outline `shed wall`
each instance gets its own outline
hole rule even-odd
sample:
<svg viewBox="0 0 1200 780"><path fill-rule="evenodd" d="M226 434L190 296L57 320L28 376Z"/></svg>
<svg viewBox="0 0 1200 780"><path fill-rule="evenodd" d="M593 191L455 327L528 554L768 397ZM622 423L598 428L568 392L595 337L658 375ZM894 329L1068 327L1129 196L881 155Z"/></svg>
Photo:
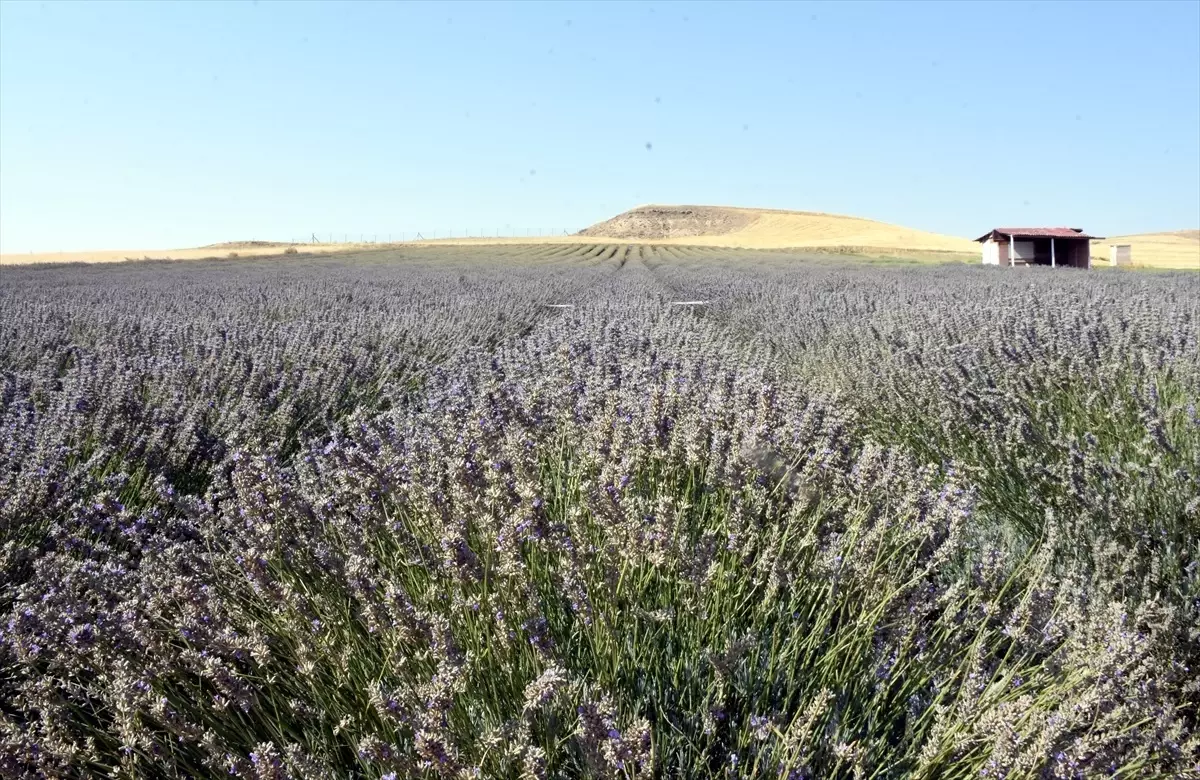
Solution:
<svg viewBox="0 0 1200 780"><path fill-rule="evenodd" d="M1060 265L1083 269L1090 269L1090 242L1086 240L1069 240L1059 239L1057 245Z"/></svg>
<svg viewBox="0 0 1200 780"><path fill-rule="evenodd" d="M1018 239L1013 242L1013 256L1016 261L1024 261L1028 264L1032 264L1035 260L1036 256L1035 242L1031 240L1024 240Z"/></svg>

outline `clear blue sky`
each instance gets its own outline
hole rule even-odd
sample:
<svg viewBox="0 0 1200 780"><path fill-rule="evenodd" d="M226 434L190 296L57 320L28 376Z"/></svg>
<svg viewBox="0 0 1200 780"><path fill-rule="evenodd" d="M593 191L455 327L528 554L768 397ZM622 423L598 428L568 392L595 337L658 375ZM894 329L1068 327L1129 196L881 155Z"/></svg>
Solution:
<svg viewBox="0 0 1200 780"><path fill-rule="evenodd" d="M1069 224L1107 235L1200 227L1200 2L1131 3L733 4L646 3L425 5L281 3L0 3L0 249L7 251L172 247L238 239L287 239L327 234L539 227L577 229L638 204L651 202L744 205L848 213L971 238L1001 224Z"/></svg>

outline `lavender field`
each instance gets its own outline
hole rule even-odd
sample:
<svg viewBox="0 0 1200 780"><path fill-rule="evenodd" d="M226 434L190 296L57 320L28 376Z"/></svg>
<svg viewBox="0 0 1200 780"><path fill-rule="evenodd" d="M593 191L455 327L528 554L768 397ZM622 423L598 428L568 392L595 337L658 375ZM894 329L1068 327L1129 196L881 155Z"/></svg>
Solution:
<svg viewBox="0 0 1200 780"><path fill-rule="evenodd" d="M1186 777L1200 774L1200 275L910 265L714 249L547 245L468 248L431 247L328 257L3 269L0 282L0 772L5 777L481 778L865 778Z"/></svg>

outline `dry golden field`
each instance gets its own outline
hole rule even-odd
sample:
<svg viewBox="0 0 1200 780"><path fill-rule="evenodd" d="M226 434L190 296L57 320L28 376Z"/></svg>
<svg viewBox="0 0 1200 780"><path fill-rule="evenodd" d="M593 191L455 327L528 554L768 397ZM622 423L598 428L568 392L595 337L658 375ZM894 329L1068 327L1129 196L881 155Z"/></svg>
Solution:
<svg viewBox="0 0 1200 780"><path fill-rule="evenodd" d="M656 245L684 245L738 249L807 249L831 253L973 262L979 258L979 245L970 239L939 234L857 217L824 213L731 207L647 205L630 210L573 235L534 237L493 237L445 239L406 243L402 245L482 246L495 245L629 243ZM264 242L233 242L200 248L115 250L0 255L0 265L85 262L92 263L147 259L179 260L224 258L235 252L240 257L282 255L289 245ZM1132 244L1134 267L1200 269L1200 230L1109 237L1093 242L1093 266L1106 267L1111 243ZM393 248L401 244L371 243L296 244L298 253L323 254Z"/></svg>
<svg viewBox="0 0 1200 780"><path fill-rule="evenodd" d="M943 252L978 253L978 245L968 239L928 232L856 217L812 212L793 212L745 209L754 215L754 220L744 228L721 236L701 236L689 239L671 239L669 243L687 243L755 249L803 247L810 248L859 247L864 249Z"/></svg>
<svg viewBox="0 0 1200 780"><path fill-rule="evenodd" d="M1200 230L1186 230L1182 231L1115 236L1092 242L1092 261L1094 266L1104 266L1108 264L1110 255L1110 246L1114 244L1131 244L1133 267L1141 267L1200 270Z"/></svg>
<svg viewBox="0 0 1200 780"><path fill-rule="evenodd" d="M602 237L651 243L679 244L755 249L807 248L864 250L868 253L917 252L976 254L979 246L968 239L923 231L857 217L824 213L728 207L650 205L639 207L582 231L592 238Z"/></svg>
<svg viewBox="0 0 1200 780"><path fill-rule="evenodd" d="M104 263L148 259L191 260L221 258L227 258L232 252L241 257L282 255L288 245L282 244L263 246L244 246L245 242L231 242L230 244L196 248L168 249L130 249L0 254L0 265L10 265L44 263ZM301 244L296 247L299 252L314 254L327 254L346 251L359 251L376 245L370 244L345 243L341 244Z"/></svg>

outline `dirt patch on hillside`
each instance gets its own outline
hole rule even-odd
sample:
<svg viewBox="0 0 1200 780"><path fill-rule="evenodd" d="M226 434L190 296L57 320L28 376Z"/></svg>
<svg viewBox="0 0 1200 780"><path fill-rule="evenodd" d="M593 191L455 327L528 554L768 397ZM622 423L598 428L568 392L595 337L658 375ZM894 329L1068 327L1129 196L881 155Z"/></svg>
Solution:
<svg viewBox="0 0 1200 780"><path fill-rule="evenodd" d="M696 206L647 206L631 210L581 231L577 235L639 240L647 240L728 234L746 228L758 218L756 214L728 208Z"/></svg>

